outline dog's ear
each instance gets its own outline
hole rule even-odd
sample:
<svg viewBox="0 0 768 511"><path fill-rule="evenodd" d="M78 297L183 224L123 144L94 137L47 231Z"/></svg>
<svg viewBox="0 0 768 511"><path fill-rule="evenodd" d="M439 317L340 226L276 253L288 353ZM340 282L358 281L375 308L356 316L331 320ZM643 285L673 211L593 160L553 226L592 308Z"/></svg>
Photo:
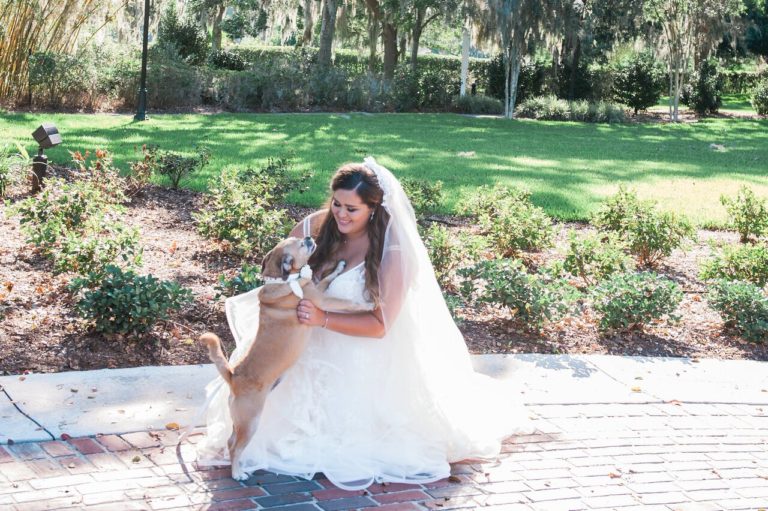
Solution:
<svg viewBox="0 0 768 511"><path fill-rule="evenodd" d="M262 262L262 268L261 272L262 276L275 277L282 275L282 270L281 266L282 262L282 249L278 245L267 253Z"/></svg>
<svg viewBox="0 0 768 511"><path fill-rule="evenodd" d="M293 267L294 257L290 254L284 253L282 257L282 265L281 267L282 271L282 275L283 281L287 279Z"/></svg>

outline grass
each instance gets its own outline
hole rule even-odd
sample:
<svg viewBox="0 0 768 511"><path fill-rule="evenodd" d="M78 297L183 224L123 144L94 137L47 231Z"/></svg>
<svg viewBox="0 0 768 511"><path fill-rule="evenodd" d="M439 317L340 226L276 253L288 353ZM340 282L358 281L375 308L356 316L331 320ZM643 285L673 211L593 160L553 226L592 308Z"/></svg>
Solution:
<svg viewBox="0 0 768 511"><path fill-rule="evenodd" d="M758 115L751 104L751 94L724 94L722 97L722 105L719 112L726 113L743 113L753 115ZM669 104L669 96L662 96L657 104L650 110L668 112ZM689 110L689 108L681 103L679 106L680 112Z"/></svg>
<svg viewBox="0 0 768 511"><path fill-rule="evenodd" d="M693 124L649 124L607 125L536 121L508 121L496 118L473 118L449 114L272 114L156 115L141 124L126 115L0 113L0 143L18 139L33 153L30 134L42 121L54 121L63 136L63 145L48 151L49 158L60 163L70 160L67 151L106 148L114 153L116 163L125 169L129 161L138 159L142 143L158 144L161 148L190 154L197 143L207 145L212 151L211 165L184 186L200 190L226 166L260 166L269 157L295 153L297 167L317 171L309 192L289 198L297 204L319 206L326 200L329 177L340 164L372 155L398 175L445 182L446 212L453 212L462 197L484 184L526 185L532 192L534 202L555 217L565 220L585 220L605 197L615 192L621 183L636 188L641 197L657 199L664 208L684 213L700 225L720 225L726 214L719 202L720 193L735 194L741 184L751 185L759 195L767 196L768 120L709 119ZM723 151L710 149L712 143L724 145ZM459 152L474 152L474 156L462 157Z"/></svg>

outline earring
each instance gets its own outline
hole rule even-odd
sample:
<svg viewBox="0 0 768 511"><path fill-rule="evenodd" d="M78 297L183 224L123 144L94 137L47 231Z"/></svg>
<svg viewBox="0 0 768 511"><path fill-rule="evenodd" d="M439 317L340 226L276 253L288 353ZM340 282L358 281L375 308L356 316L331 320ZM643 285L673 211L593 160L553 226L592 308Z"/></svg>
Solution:
<svg viewBox="0 0 768 511"><path fill-rule="evenodd" d="M373 221L375 212L372 212L369 219L369 222L372 222Z"/></svg>

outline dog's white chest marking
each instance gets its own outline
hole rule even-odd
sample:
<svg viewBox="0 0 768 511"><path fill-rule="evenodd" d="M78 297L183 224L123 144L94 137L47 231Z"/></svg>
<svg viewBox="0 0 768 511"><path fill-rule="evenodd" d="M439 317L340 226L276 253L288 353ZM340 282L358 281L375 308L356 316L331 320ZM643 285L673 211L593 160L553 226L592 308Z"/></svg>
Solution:
<svg viewBox="0 0 768 511"><path fill-rule="evenodd" d="M299 282L299 279L311 279L313 274L312 270L308 265L304 265L301 269L299 273L290 274L286 280L275 278L265 278L264 280L265 284L279 284L288 283L290 288L294 294L300 299L304 298L303 290Z"/></svg>

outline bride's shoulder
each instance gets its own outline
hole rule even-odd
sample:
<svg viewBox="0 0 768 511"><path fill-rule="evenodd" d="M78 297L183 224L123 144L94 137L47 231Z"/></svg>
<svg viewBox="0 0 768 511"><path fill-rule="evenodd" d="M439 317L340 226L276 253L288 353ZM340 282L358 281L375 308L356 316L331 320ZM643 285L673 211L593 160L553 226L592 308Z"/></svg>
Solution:
<svg viewBox="0 0 768 511"><path fill-rule="evenodd" d="M319 232L321 225L329 210L327 209L321 209L310 214L305 217L296 224L290 232L290 236L298 237L302 237L304 232L304 223L309 221L310 228L310 232L313 237L316 237Z"/></svg>

